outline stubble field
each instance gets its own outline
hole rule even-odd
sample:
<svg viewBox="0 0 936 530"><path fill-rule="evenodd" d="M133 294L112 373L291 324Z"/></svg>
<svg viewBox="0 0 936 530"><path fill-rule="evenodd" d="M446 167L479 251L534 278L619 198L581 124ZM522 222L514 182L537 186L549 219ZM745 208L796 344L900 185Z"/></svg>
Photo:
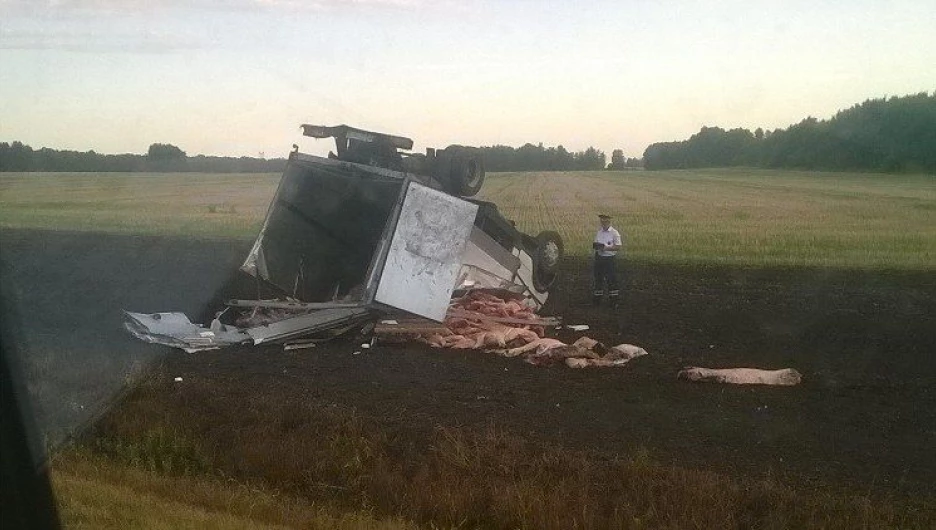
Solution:
<svg viewBox="0 0 936 530"><path fill-rule="evenodd" d="M568 253L587 256L598 212L614 214L616 224L627 237L627 259L645 262L719 264L758 266L820 266L854 268L925 269L936 267L936 177L925 175L892 175L725 169L649 172L637 171L615 172L509 173L489 175L479 198L494 201L523 231L557 230L564 239ZM251 238L256 234L278 181L279 175L135 174L14 174L0 174L0 227L203 237Z"/></svg>
<svg viewBox="0 0 936 530"><path fill-rule="evenodd" d="M488 180L481 195L500 204L504 212L524 230L557 229L573 252L584 256L589 250L597 213L608 213L627 238L629 259L651 262L746 265L751 266L818 266L860 268L931 268L936 266L936 205L936 178L927 175L905 176L727 169L653 172L596 172L549 174L500 174Z"/></svg>
<svg viewBox="0 0 936 530"><path fill-rule="evenodd" d="M652 352L621 370L578 371L538 368L482 354L387 346L355 356L357 336L295 354L271 347L189 355L130 340L119 328L119 310L204 312L249 247L279 177L270 175L0 175L0 252L17 295L22 341L40 419L48 432L64 432L97 418L78 439L59 449L53 464L67 522L97 526L151 525L171 515L180 525L333 527L636 528L928 528L936 519L932 477L936 472L936 397L931 389L936 368L936 188L933 177L711 170L707 171L490 175L482 193L525 231L558 230L567 243L563 279L546 312L591 325L590 335L609 343L631 342ZM614 312L588 306L588 248L598 211L611 213L627 240L623 308ZM805 373L803 385L789 389L727 387L676 382L675 371L684 365L794 367Z"/></svg>

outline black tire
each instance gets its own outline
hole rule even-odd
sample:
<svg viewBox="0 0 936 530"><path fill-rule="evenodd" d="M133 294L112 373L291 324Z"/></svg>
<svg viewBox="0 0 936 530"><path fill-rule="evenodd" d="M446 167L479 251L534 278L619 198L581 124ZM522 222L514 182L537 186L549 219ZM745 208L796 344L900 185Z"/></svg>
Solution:
<svg viewBox="0 0 936 530"><path fill-rule="evenodd" d="M448 192L454 195L470 197L476 195L483 185L485 174L484 164L479 150L471 148L456 146L451 146L445 150L451 152L451 164L449 174L445 184Z"/></svg>
<svg viewBox="0 0 936 530"><path fill-rule="evenodd" d="M564 254L563 242L559 234L553 231L543 231L535 237L536 245L532 253L533 271L533 284L538 291L547 292L554 284L558 277L559 264Z"/></svg>

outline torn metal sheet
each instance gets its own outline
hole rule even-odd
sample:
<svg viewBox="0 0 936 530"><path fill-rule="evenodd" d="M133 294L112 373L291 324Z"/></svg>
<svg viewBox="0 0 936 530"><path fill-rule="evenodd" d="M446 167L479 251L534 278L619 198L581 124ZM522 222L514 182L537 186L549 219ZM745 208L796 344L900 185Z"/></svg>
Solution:
<svg viewBox="0 0 936 530"><path fill-rule="evenodd" d="M375 301L434 320L443 321L450 302L465 246L471 232L478 209L477 205L412 181L408 187L375 296Z"/></svg>
<svg viewBox="0 0 936 530"><path fill-rule="evenodd" d="M458 277L457 288L508 288L514 285L513 279L520 265L520 259L510 253L491 237L475 226L473 227L462 257L462 267Z"/></svg>
<svg viewBox="0 0 936 530"><path fill-rule="evenodd" d="M367 308L334 308L321 310L315 312L244 330L247 335L252 339L254 344L286 339L314 333L364 320L371 314Z"/></svg>
<svg viewBox="0 0 936 530"><path fill-rule="evenodd" d="M209 328L193 323L182 313L158 313L146 314L124 311L125 317L124 327L136 337L144 341L182 349L189 353L215 349L236 344L258 344L298 337L360 323L370 317L370 311L365 308L338 308L326 309L283 319L272 323L246 328L242 328L222 324L216 317Z"/></svg>
<svg viewBox="0 0 936 530"><path fill-rule="evenodd" d="M136 337L146 342L161 344L182 349L190 353L218 348L250 341L250 337L240 329L227 327L215 320L210 328L194 324L182 313L167 312L146 314L124 311L126 319L124 325L127 330Z"/></svg>
<svg viewBox="0 0 936 530"><path fill-rule="evenodd" d="M361 303L322 302L318 303L310 303L276 300L242 300L234 299L227 302L226 306L233 307L252 308L275 309L293 310L297 311L342 308L353 308L362 307Z"/></svg>

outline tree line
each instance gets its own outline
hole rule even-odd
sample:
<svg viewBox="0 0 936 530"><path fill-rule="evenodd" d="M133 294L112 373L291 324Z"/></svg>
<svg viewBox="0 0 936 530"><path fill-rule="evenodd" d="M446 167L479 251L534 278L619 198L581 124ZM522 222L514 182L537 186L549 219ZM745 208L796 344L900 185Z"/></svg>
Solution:
<svg viewBox="0 0 936 530"><path fill-rule="evenodd" d="M171 144L156 143L149 147L147 154L102 154L91 151L84 152L46 148L35 149L18 141L10 143L0 141L0 171L7 172L196 172L219 173L271 173L282 172L287 161L283 158L269 159L248 157L188 156L183 150Z"/></svg>
<svg viewBox="0 0 936 530"><path fill-rule="evenodd" d="M18 141L0 143L0 171L13 172L193 172L228 173L279 172L285 168L286 158L268 159L247 157L187 156L183 150L172 144L156 143L151 145L145 155L135 154L102 155L91 150L84 152L46 148L35 149ZM487 171L542 171L597 170L606 168L606 154L592 146L581 152L568 152L562 145L545 148L541 142L537 145L528 143L518 148L501 145L480 147ZM621 150L615 150L610 167L617 168L634 167L640 164L638 159L625 159Z"/></svg>
<svg viewBox="0 0 936 530"><path fill-rule="evenodd" d="M570 152L561 145L554 147L544 147L543 143L536 144L527 143L518 148L502 145L486 146L480 148L486 171L492 172L513 171L558 171L581 170L597 170L604 169L606 165L606 154L592 146L583 151L577 152Z"/></svg>
<svg viewBox="0 0 936 530"><path fill-rule="evenodd" d="M741 128L727 130L717 127L704 127L687 140L652 144L644 152L645 169L671 169L740 166L771 168L897 172L936 172L936 94L923 93L899 97L871 99L839 112L828 121L809 117L787 128L768 131L758 128L754 132Z"/></svg>

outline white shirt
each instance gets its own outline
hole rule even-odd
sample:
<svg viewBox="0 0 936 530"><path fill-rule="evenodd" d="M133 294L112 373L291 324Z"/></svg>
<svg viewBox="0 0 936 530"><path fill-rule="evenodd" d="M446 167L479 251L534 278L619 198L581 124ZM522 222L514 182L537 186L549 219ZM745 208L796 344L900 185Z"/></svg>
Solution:
<svg viewBox="0 0 936 530"><path fill-rule="evenodd" d="M612 226L611 226L606 230L602 228L598 230L594 240L596 242L611 245L622 246L622 241L620 233ZM598 256L606 257L615 256L616 251L604 250L597 251Z"/></svg>

